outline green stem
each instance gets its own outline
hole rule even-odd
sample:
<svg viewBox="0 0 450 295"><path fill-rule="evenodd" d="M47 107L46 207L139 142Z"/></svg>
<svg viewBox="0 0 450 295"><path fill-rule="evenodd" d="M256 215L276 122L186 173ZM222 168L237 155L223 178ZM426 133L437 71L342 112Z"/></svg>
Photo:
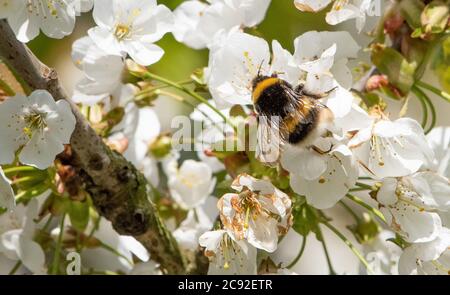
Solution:
<svg viewBox="0 0 450 295"><path fill-rule="evenodd" d="M48 185L45 183L41 184L38 184L37 186L30 188L27 189L16 195L16 203L18 204L37 196L41 195L42 194L49 189Z"/></svg>
<svg viewBox="0 0 450 295"><path fill-rule="evenodd" d="M6 168L4 169L4 173L7 175L16 174L22 172L30 172L41 171L33 167L29 166L16 166L14 167Z"/></svg>
<svg viewBox="0 0 450 295"><path fill-rule="evenodd" d="M15 92L6 82L1 79L0 80L0 89L4 91L6 95L10 97L15 96L16 93Z"/></svg>
<svg viewBox="0 0 450 295"><path fill-rule="evenodd" d="M428 110L426 101L424 97L419 91L420 89L416 87L414 87L413 86L412 91L418 99L421 104L423 112L423 117L421 125L423 129L425 129L428 119Z"/></svg>
<svg viewBox="0 0 450 295"><path fill-rule="evenodd" d="M358 180L373 180L373 178L369 177L358 177Z"/></svg>
<svg viewBox="0 0 450 295"><path fill-rule="evenodd" d="M225 122L231 126L236 130L236 126L219 110L217 108L210 104L208 100L191 90L182 85L177 84L177 83L160 76L149 72L147 72L144 76L144 78L149 79L157 80L158 81L171 86L187 94L195 99L201 103L203 103L206 105L219 115L224 121Z"/></svg>
<svg viewBox="0 0 450 295"><path fill-rule="evenodd" d="M334 233L344 242L363 264L366 268L368 272L368 273L373 274L373 272L368 263L360 252L354 247L353 243L346 238L341 232L332 225L326 221L322 223L326 226Z"/></svg>
<svg viewBox="0 0 450 295"><path fill-rule="evenodd" d="M9 275L14 275L18 270L21 266L22 264L23 263L19 260L14 266L8 274Z"/></svg>
<svg viewBox="0 0 450 295"><path fill-rule="evenodd" d="M428 105L429 108L431 112L432 117L431 122L431 124L428 129L424 130L425 134L427 134L434 128L436 124L436 120L437 116L436 114L436 110L431 100L426 94L425 92L416 86L413 86L412 90L420 99L424 104Z"/></svg>
<svg viewBox="0 0 450 295"><path fill-rule="evenodd" d="M56 275L58 274L60 257L60 254L62 246L62 242L64 231L64 224L66 215L65 212L62 216L60 224L60 231L56 245L54 255L53 261L51 269L51 274Z"/></svg>
<svg viewBox="0 0 450 295"><path fill-rule="evenodd" d="M42 229L43 231L47 231L47 230L49 227L53 219L53 215L50 215L47 221Z"/></svg>
<svg viewBox="0 0 450 295"><path fill-rule="evenodd" d="M24 183L29 182L41 180L33 176L26 176L24 177L18 178L13 181L12 184L15 185Z"/></svg>
<svg viewBox="0 0 450 295"><path fill-rule="evenodd" d="M356 182L356 184L358 187L363 188L367 190L373 190L373 187L370 185L364 183L358 182Z"/></svg>
<svg viewBox="0 0 450 295"><path fill-rule="evenodd" d="M435 87L427 83L420 81L416 81L415 84L420 87L424 88L432 92L442 98L446 101L450 103L450 94Z"/></svg>
<svg viewBox="0 0 450 295"><path fill-rule="evenodd" d="M322 244L324 252L329 269L330 275L335 275L337 274L334 270L328 250L326 244L320 225L317 225L317 232L320 237L320 241Z"/></svg>
<svg viewBox="0 0 450 295"><path fill-rule="evenodd" d="M348 198L359 205L363 207L376 216L386 224L386 220L382 213L378 210L365 203L364 201L357 197L350 194L347 194L346 197Z"/></svg>
<svg viewBox="0 0 450 295"><path fill-rule="evenodd" d="M149 89L144 89L140 91L134 96L139 97L141 97L140 96L155 92L157 90L159 90L169 88L174 86L170 85L164 84L165 85L160 85L152 87L147 88ZM195 82L190 79L184 81L176 82L176 84L181 85L188 85Z"/></svg>
<svg viewBox="0 0 450 295"><path fill-rule="evenodd" d="M303 239L302 244L300 250L298 254L294 259L286 268L290 269L291 268L295 266L302 256L306 247L307 236L303 236Z"/></svg>
<svg viewBox="0 0 450 295"><path fill-rule="evenodd" d="M352 192L366 191L369 189L360 187L358 188L353 188L348 191Z"/></svg>

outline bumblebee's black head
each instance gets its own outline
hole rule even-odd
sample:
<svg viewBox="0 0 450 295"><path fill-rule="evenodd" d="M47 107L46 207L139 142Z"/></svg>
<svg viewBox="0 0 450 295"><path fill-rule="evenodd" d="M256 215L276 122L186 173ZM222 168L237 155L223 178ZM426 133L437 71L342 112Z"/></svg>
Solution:
<svg viewBox="0 0 450 295"><path fill-rule="evenodd" d="M252 81L252 90L256 90L255 89L258 85L261 82L268 79L273 78L277 78L277 74L275 73L270 76L267 76L258 74Z"/></svg>

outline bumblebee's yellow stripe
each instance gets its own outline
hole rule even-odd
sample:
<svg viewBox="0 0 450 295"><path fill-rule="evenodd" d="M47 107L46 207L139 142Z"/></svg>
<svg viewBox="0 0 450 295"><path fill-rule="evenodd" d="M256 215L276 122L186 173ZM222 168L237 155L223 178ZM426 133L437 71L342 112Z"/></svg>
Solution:
<svg viewBox="0 0 450 295"><path fill-rule="evenodd" d="M276 78L268 78L258 83L254 90L252 95L253 103L256 103L263 92L264 90L280 81L280 79Z"/></svg>
<svg viewBox="0 0 450 295"><path fill-rule="evenodd" d="M312 103L307 100L304 100L298 107L297 113L292 113L285 119L284 123L284 127L287 132L290 133L294 132L297 127L301 122L302 118L306 118L309 114L311 110L314 106Z"/></svg>

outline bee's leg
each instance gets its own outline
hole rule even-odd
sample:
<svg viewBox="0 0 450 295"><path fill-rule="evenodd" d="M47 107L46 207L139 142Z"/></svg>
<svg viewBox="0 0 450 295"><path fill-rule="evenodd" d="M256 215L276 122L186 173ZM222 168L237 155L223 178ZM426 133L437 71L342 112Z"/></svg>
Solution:
<svg viewBox="0 0 450 295"><path fill-rule="evenodd" d="M300 84L299 85L295 87L294 91L299 94L300 94L300 95L304 93L304 86L306 86L302 83Z"/></svg>

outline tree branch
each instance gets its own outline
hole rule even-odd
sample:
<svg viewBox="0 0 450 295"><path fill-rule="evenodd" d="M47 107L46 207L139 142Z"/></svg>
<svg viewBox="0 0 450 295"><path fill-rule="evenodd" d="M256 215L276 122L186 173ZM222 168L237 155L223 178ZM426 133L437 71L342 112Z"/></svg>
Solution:
<svg viewBox="0 0 450 295"><path fill-rule="evenodd" d="M70 142L73 155L70 165L74 167L84 181L84 189L89 192L99 213L111 221L114 228L119 234L133 236L143 244L149 251L152 259L160 263L162 270L168 274L182 274L186 272L184 260L175 241L170 233L164 226L152 201L147 181L139 171L121 155L109 149L80 113L75 105L71 104L77 123ZM31 89L45 89L51 93L55 100L65 99L69 100L58 79L56 71L48 67L39 61L26 45L19 42L5 20L0 20L0 55L3 61L21 77Z"/></svg>

